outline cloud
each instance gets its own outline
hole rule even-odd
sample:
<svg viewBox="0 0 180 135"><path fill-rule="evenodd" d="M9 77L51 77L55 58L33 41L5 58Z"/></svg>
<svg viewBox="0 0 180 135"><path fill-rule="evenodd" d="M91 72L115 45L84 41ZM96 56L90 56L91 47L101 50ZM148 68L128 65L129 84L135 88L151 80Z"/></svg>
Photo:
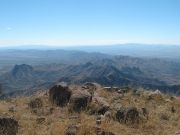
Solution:
<svg viewBox="0 0 180 135"><path fill-rule="evenodd" d="M7 30L10 31L13 29L11 27L7 27Z"/></svg>

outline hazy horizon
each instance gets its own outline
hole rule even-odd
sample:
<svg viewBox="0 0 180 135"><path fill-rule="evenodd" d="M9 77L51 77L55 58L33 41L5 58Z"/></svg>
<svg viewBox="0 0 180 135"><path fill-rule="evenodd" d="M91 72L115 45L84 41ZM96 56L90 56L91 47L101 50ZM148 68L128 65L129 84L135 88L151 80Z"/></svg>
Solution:
<svg viewBox="0 0 180 135"><path fill-rule="evenodd" d="M54 49L52 48L56 49L69 48L73 47L71 48L86 47L84 48L89 47L112 47L117 46L115 47L122 46L130 46L134 47L132 46L147 47L145 46L150 47L161 47L159 46L164 47L168 47L166 46L173 47L180 47L180 44L147 44L143 43L145 44L141 43L122 43L120 44L85 44L87 45L76 44L72 45L74 44L64 45L56 45L40 44L26 44L22 45L24 44L20 45L22 44L18 45L5 45L0 46L0 49L4 49L2 48L7 49L5 48L12 49L10 48L14 49L19 48L17 49L24 48L28 48L26 49L33 48L31 49L41 48L45 48L49 49L47 48L52 49L50 48Z"/></svg>

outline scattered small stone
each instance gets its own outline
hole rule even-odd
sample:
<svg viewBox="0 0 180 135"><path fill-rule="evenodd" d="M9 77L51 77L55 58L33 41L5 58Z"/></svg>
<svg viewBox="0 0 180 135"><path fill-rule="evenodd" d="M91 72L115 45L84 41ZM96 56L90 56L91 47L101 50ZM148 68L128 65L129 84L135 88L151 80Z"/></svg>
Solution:
<svg viewBox="0 0 180 135"><path fill-rule="evenodd" d="M175 109L173 105L171 108L171 112L174 113L177 111Z"/></svg>
<svg viewBox="0 0 180 135"><path fill-rule="evenodd" d="M79 119L81 117L77 116L70 116L69 119Z"/></svg>
<svg viewBox="0 0 180 135"><path fill-rule="evenodd" d="M117 93L121 94L125 94L124 93L120 88L117 92Z"/></svg>
<svg viewBox="0 0 180 135"><path fill-rule="evenodd" d="M170 99L172 101L176 98L173 96L171 96Z"/></svg>
<svg viewBox="0 0 180 135"><path fill-rule="evenodd" d="M77 133L80 127L79 125L69 125L66 131L65 135L77 135Z"/></svg>
<svg viewBox="0 0 180 135"><path fill-rule="evenodd" d="M117 111L116 116L117 120L122 123L129 124L134 124L139 122L139 113L137 109L138 108L132 107L122 107Z"/></svg>
<svg viewBox="0 0 180 135"><path fill-rule="evenodd" d="M160 117L161 120L165 120L168 121L169 120L169 116L165 113L162 113Z"/></svg>
<svg viewBox="0 0 180 135"><path fill-rule="evenodd" d="M101 124L101 120L96 120L96 124L99 125Z"/></svg>
<svg viewBox="0 0 180 135"><path fill-rule="evenodd" d="M10 107L9 109L9 113L10 112L14 113L16 111L14 107Z"/></svg>
<svg viewBox="0 0 180 135"><path fill-rule="evenodd" d="M136 96L140 97L142 92L143 91L137 90L133 90L133 95Z"/></svg>
<svg viewBox="0 0 180 135"><path fill-rule="evenodd" d="M54 108L52 106L49 110L50 114L52 114L54 110Z"/></svg>
<svg viewBox="0 0 180 135"><path fill-rule="evenodd" d="M158 100L162 99L162 95L160 91L159 90L155 90L157 91L150 92L148 98L148 100Z"/></svg>
<svg viewBox="0 0 180 135"><path fill-rule="evenodd" d="M96 135L116 135L116 134L112 132L106 131L98 126L96 126L95 129Z"/></svg>
<svg viewBox="0 0 180 135"><path fill-rule="evenodd" d="M36 120L37 124L42 124L47 120L43 117L38 118Z"/></svg>
<svg viewBox="0 0 180 135"><path fill-rule="evenodd" d="M33 109L37 108L41 108L43 106L43 102L40 98L36 98L32 100L31 100L28 105L29 105L29 107Z"/></svg>
<svg viewBox="0 0 180 135"><path fill-rule="evenodd" d="M144 116L148 115L148 112L146 108L144 107L142 108L141 108Z"/></svg>
<svg viewBox="0 0 180 135"><path fill-rule="evenodd" d="M93 104L90 108L90 112L93 114L96 114L103 115L110 109L110 105L109 104L105 99L105 98L97 96L94 96L93 100Z"/></svg>

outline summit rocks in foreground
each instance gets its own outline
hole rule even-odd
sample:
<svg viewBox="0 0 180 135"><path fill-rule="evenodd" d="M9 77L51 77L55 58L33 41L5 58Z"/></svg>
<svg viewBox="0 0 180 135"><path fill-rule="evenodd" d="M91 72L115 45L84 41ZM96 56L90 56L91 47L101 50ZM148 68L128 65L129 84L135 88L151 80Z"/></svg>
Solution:
<svg viewBox="0 0 180 135"><path fill-rule="evenodd" d="M5 122L7 125L1 124L0 127L0 133L4 133L2 129L7 129L6 131L12 130L14 134L6 134L9 135L78 135L141 135L155 135L159 134L164 135L174 135L180 131L180 97L165 95L157 91L153 92L144 91L140 89L134 90L130 88L117 88L114 90L105 88L102 86L94 84L90 85L90 84L84 86L74 85L65 86L58 84L48 91L40 91L33 95L32 96L20 97L0 101L0 115L2 119L10 118L15 122ZM64 106L60 106L62 102Z"/></svg>
<svg viewBox="0 0 180 135"><path fill-rule="evenodd" d="M67 85L65 84L58 84L54 86L49 90L49 98L52 103L58 105L58 106L62 106L66 105L69 101L70 97L72 93L69 89Z"/></svg>

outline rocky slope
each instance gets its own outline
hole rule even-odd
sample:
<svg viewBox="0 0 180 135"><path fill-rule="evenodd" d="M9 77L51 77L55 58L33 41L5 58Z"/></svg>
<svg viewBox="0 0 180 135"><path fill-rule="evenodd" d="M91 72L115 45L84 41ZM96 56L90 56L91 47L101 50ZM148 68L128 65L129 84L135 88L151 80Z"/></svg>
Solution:
<svg viewBox="0 0 180 135"><path fill-rule="evenodd" d="M68 86L64 83L62 83L54 86L47 91L40 91L31 96L13 98L0 101L0 134L7 135L158 135L156 134L165 135L178 135L180 131L180 101L179 97L165 95L158 91L152 92L145 91L141 89L133 89L126 87L122 88L112 87L102 87L101 85L93 83L87 83L83 85L72 85Z"/></svg>

